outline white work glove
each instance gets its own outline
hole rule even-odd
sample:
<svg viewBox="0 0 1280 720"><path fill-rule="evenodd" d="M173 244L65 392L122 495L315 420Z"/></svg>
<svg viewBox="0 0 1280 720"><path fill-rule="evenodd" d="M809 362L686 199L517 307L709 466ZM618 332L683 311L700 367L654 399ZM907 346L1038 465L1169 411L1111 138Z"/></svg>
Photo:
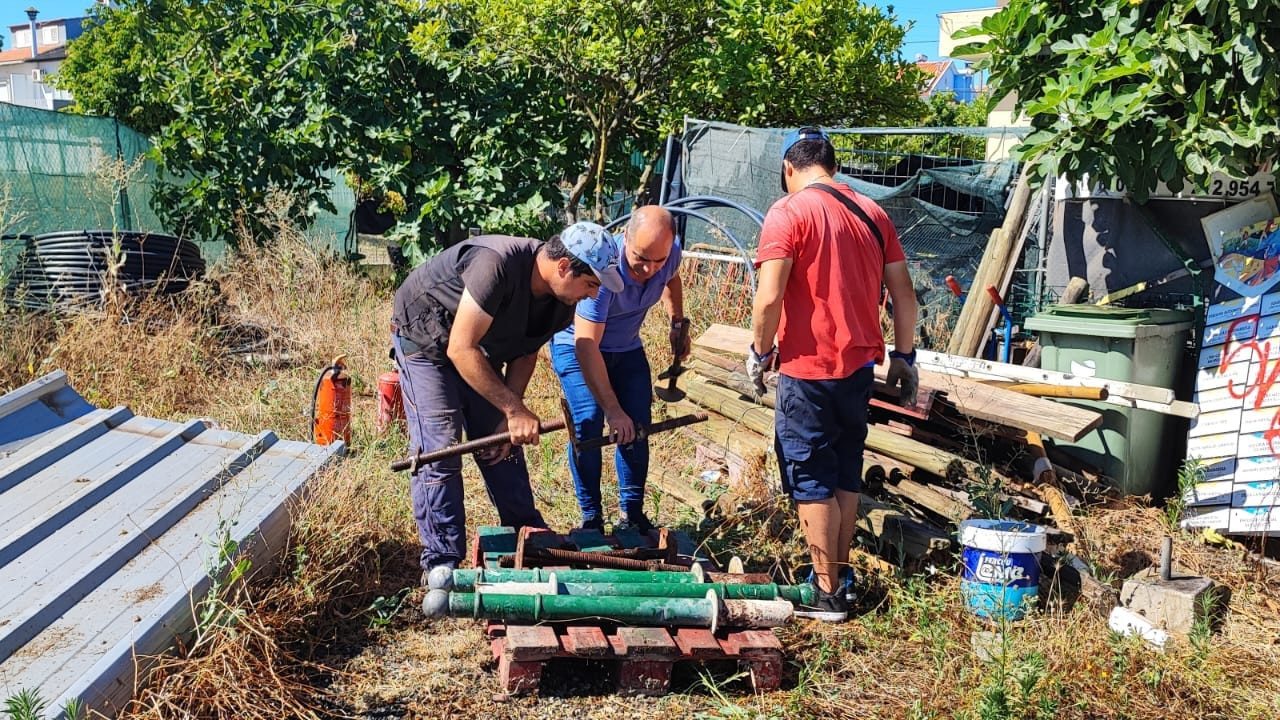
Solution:
<svg viewBox="0 0 1280 720"><path fill-rule="evenodd" d="M915 407L917 403L918 377L918 370L914 367L914 363L916 354L914 350L910 354L905 354L894 351L889 352L890 364L886 379L887 386L891 388L899 387L899 404L908 407Z"/></svg>
<svg viewBox="0 0 1280 720"><path fill-rule="evenodd" d="M746 363L746 372L748 379L752 382L755 393L755 398L757 402L766 393L766 387L764 381L764 374L773 362L776 352L776 345L763 355L757 354L752 343L749 347L748 357Z"/></svg>

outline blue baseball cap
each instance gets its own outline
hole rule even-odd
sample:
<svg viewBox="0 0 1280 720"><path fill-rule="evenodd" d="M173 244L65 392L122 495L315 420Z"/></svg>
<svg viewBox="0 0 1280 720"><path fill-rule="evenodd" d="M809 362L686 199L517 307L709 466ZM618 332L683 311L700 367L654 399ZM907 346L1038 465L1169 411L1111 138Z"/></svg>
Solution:
<svg viewBox="0 0 1280 720"><path fill-rule="evenodd" d="M786 153L796 144L803 140L822 140L830 144L830 138L823 130L814 126L806 126L793 130L785 135L782 144L780 157L785 158ZM787 192L785 166L780 171L780 183L783 193Z"/></svg>
<svg viewBox="0 0 1280 720"><path fill-rule="evenodd" d="M824 131L819 128L812 126L805 126L792 131L785 135L782 144L781 153L780 157L785 157L787 151L797 143L803 140L811 140L820 139L830 143L830 138Z"/></svg>
<svg viewBox="0 0 1280 720"><path fill-rule="evenodd" d="M623 280L618 270L619 256L612 235L601 226L595 223L581 221L567 227L560 235L560 240L573 255L589 266L605 288L615 293L623 291Z"/></svg>

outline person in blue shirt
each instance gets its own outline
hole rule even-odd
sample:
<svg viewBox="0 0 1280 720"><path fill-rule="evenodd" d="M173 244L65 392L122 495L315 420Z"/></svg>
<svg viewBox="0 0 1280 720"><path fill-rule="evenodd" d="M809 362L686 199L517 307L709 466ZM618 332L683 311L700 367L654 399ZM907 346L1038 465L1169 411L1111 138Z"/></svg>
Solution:
<svg viewBox="0 0 1280 720"><path fill-rule="evenodd" d="M689 350L689 325L683 311L682 285L678 271L682 250L675 242L675 222L670 212L658 206L645 206L634 211L621 237L614 238L622 261L616 270L624 280L620 292L603 287L596 297L579 301L573 325L553 337L551 349L552 364L561 381L577 435L584 439L602 436L605 421L617 443L615 450L620 499L620 520L616 527L635 527L646 534L655 527L643 510L649 451L647 440L637 438L636 429L651 423L652 382L649 363L638 332L650 308L661 301L671 321L671 352L685 358ZM604 521L600 488L602 457L599 449L570 454L570 467L581 511L583 527L603 531Z"/></svg>

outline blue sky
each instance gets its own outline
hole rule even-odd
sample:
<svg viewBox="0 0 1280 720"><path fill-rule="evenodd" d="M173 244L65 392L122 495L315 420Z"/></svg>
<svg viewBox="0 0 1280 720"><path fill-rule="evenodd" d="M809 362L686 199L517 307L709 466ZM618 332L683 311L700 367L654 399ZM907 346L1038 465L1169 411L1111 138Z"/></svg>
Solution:
<svg viewBox="0 0 1280 720"><path fill-rule="evenodd" d="M938 59L937 37L938 33L937 13L948 11L995 6L994 0L907 0L891 1L875 0L872 4L883 8L892 6L901 23L915 22L905 39L903 54L909 60L917 54L925 54L931 59ZM23 9L34 6L39 11L41 20L82 15L93 0L0 0L0 4L4 9L0 16L0 23L6 26L23 22L26 18Z"/></svg>

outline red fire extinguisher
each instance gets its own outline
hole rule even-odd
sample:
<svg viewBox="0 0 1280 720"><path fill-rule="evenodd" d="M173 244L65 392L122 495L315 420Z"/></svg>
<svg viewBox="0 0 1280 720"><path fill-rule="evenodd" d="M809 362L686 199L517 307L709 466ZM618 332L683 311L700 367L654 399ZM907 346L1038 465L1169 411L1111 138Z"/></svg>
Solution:
<svg viewBox="0 0 1280 720"><path fill-rule="evenodd" d="M314 443L327 446L340 438L346 444L350 444L351 378L345 372L345 355L339 355L330 365L323 369L318 377L312 400L311 413L313 427Z"/></svg>
<svg viewBox="0 0 1280 720"><path fill-rule="evenodd" d="M385 432L396 420L405 420L403 401L400 388L400 377L398 371L393 369L380 375L378 379L378 399L376 425L377 430L380 434Z"/></svg>

